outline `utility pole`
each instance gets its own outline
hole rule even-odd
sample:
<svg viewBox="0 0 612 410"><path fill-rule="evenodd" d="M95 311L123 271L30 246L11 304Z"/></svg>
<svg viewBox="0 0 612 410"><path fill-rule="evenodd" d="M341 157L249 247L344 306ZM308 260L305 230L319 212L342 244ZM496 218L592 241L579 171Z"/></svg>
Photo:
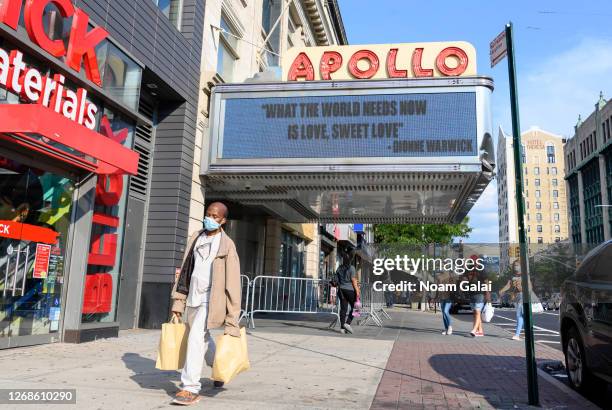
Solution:
<svg viewBox="0 0 612 410"><path fill-rule="evenodd" d="M518 231L520 251L520 261L522 277L522 296L525 336L525 343L528 386L528 397L530 405L539 406L539 400L537 368L535 354L531 300L531 288L529 270L527 238L524 221L523 178L521 155L521 133L519 115L517 85L514 50L512 22L506 25L505 30L511 103L513 144L513 151L515 172L516 198L518 221Z"/></svg>

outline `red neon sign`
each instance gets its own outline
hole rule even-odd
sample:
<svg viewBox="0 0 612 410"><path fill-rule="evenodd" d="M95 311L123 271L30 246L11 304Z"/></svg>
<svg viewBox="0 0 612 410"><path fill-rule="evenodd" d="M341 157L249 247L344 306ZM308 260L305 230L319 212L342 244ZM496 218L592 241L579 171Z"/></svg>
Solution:
<svg viewBox="0 0 612 410"><path fill-rule="evenodd" d="M89 15L82 10L73 6L70 0L26 0L24 5L22 0L3 0L0 6L0 21L13 29L17 30L21 10L24 8L24 18L26 30L31 40L54 57L65 57L66 64L74 70L80 73L81 65L84 64L87 77L98 86L102 85L95 48L98 44L108 36L108 32L99 26L89 30ZM64 18L72 17L69 39L67 49L64 45L63 41L59 39L53 40L48 37L43 24L43 13L48 4L53 4Z"/></svg>

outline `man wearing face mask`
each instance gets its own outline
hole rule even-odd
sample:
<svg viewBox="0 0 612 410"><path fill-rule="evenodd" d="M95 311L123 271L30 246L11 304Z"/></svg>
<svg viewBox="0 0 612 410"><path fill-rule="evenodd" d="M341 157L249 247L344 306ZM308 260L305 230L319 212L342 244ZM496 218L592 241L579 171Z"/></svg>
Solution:
<svg viewBox="0 0 612 410"><path fill-rule="evenodd" d="M199 401L200 382L203 360L212 367L216 345L209 332L212 328L224 327L224 333L240 338L240 332L238 324L241 302L240 268L239 260L234 243L221 228L225 224L228 211L224 203L214 202L207 207L203 229L195 233L188 241L183 261L172 291L172 312L180 317L182 314L189 329L188 343L185 363L181 375L181 390L176 394L173 403L183 405L190 405ZM215 381L215 387L221 387L223 383Z"/></svg>

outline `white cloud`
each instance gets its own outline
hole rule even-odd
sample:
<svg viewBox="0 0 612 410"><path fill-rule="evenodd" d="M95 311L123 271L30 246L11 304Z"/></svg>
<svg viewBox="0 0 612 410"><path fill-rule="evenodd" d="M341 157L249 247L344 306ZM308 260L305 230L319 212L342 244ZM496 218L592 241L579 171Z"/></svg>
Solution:
<svg viewBox="0 0 612 410"><path fill-rule="evenodd" d="M498 243L498 218L499 218L497 202L497 186L495 181L492 181L487 187L468 215L470 219L470 225L474 228L465 242L478 243Z"/></svg>
<svg viewBox="0 0 612 410"><path fill-rule="evenodd" d="M571 137L579 114L584 119L593 111L601 90L607 98L612 98L612 39L585 38L574 47L545 59L538 63L532 64L532 68L526 72L519 71L518 93L520 106L521 128L525 130L534 125L555 133ZM498 98L493 109L495 123L502 124L509 130L510 119L509 102Z"/></svg>
<svg viewBox="0 0 612 410"><path fill-rule="evenodd" d="M521 71L519 65L519 105L522 129L526 130L535 125L550 132L571 137L579 114L584 119L593 112L595 104L598 100L600 91L604 91L604 97L612 99L612 39L585 38L574 47L555 55L544 57L542 61L531 64L529 71ZM487 188L469 214L470 224L474 228L466 242L494 243L498 242L498 227L497 188L494 180ZM498 85L498 90L494 96L492 109L494 124L501 124L506 132L511 132L510 106L506 87Z"/></svg>

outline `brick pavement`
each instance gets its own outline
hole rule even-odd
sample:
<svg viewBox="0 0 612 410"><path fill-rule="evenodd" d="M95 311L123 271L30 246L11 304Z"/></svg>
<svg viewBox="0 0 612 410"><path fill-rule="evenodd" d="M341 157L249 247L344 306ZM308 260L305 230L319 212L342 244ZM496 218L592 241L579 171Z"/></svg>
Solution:
<svg viewBox="0 0 612 410"><path fill-rule="evenodd" d="M416 312L404 316L398 337L393 348L370 409L409 409L520 408L528 408L524 342L511 341L504 332L492 325L485 325L485 338L472 339L468 333L470 326L469 321L454 323L455 333L451 336L441 336L439 326L439 316ZM540 401L543 408L566 409L585 409L592 405L578 396L561 390L557 386L539 376ZM561 352L546 346L536 345L537 360L563 360Z"/></svg>

